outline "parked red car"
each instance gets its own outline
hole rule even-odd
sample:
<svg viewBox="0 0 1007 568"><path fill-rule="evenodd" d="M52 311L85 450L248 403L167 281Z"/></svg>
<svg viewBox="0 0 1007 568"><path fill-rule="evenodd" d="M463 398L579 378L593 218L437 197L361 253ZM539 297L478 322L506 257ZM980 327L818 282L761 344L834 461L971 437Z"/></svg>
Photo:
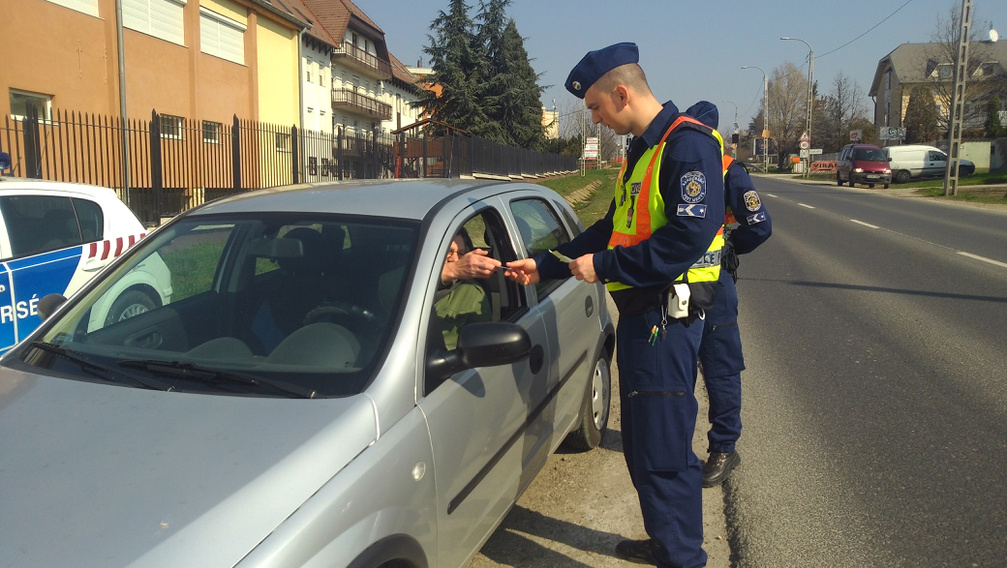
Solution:
<svg viewBox="0 0 1007 568"><path fill-rule="evenodd" d="M892 179L892 174L887 157L879 147L868 144L850 144L843 147L839 156L836 167L836 177L837 185L841 186L847 181L852 188L855 184L865 184L872 189L876 184L883 184L886 189L890 186Z"/></svg>

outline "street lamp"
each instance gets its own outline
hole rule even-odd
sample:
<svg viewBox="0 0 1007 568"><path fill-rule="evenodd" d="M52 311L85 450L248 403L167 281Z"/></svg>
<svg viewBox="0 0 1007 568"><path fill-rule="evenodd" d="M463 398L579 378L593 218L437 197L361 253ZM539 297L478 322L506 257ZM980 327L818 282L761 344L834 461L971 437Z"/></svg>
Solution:
<svg viewBox="0 0 1007 568"><path fill-rule="evenodd" d="M809 43L802 39L794 37L781 37L780 40L786 40L799 41L805 44L809 50L808 90L807 130L808 142L807 167L805 168L804 177L808 177L810 169L810 165L811 161L810 157L812 122L813 96L813 78L814 56L813 49Z"/></svg>
<svg viewBox="0 0 1007 568"><path fill-rule="evenodd" d="M768 139L769 139L768 116L769 112L768 105L768 77L763 69L757 66L743 66L742 70L752 68L757 69L763 73L764 77L764 114L763 133L764 145L763 145L765 165L765 173L769 172L768 158L769 154Z"/></svg>
<svg viewBox="0 0 1007 568"><path fill-rule="evenodd" d="M733 129L732 130L732 158L736 159L736 149L737 145L735 141L738 131L738 109L737 104L732 101L728 100L722 101L733 105L735 109Z"/></svg>

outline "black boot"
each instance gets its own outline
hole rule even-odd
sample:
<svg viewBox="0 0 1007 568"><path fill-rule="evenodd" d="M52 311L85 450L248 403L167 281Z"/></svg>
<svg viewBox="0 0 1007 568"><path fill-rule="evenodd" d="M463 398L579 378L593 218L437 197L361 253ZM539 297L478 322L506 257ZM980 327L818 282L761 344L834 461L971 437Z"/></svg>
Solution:
<svg viewBox="0 0 1007 568"><path fill-rule="evenodd" d="M616 555L621 558L633 562L643 564L657 565L652 552L661 547L654 539L638 540L631 540L627 539L619 542L615 548Z"/></svg>
<svg viewBox="0 0 1007 568"><path fill-rule="evenodd" d="M729 476L731 472L740 462L740 456L737 451L728 453L720 452L711 452L710 456L702 468L702 480L704 488L713 487L722 483Z"/></svg>

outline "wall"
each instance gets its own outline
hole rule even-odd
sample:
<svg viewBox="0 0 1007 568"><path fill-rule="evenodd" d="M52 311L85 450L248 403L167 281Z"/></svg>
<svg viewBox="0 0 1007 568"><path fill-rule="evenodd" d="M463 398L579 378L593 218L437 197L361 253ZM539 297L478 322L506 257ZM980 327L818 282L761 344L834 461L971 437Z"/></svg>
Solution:
<svg viewBox="0 0 1007 568"><path fill-rule="evenodd" d="M257 35L256 54L258 64L257 79L259 94L259 107L258 120L279 125L300 125L299 99L298 52L299 38L297 32L260 17Z"/></svg>

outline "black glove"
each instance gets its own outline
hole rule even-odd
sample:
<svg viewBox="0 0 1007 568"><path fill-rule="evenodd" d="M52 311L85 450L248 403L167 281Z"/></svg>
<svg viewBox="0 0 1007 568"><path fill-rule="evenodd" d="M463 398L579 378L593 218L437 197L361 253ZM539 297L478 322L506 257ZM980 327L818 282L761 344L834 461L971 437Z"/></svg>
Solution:
<svg viewBox="0 0 1007 568"><path fill-rule="evenodd" d="M736 283L738 278L737 275L737 271L740 261L738 256L734 249L728 246L725 250L722 256L722 270L726 270L731 274L734 281Z"/></svg>

